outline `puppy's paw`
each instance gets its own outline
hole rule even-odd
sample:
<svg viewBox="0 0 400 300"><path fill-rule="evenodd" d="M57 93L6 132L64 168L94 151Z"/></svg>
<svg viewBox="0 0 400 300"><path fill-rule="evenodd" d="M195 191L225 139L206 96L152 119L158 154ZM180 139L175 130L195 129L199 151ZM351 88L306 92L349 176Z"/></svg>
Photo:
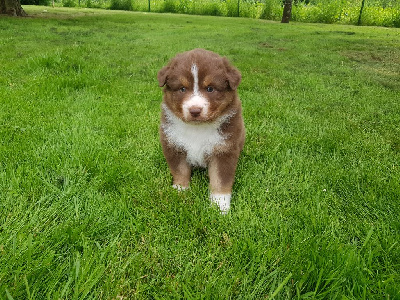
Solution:
<svg viewBox="0 0 400 300"><path fill-rule="evenodd" d="M210 196L211 204L217 204L220 210L221 214L226 214L230 211L231 194L211 194Z"/></svg>
<svg viewBox="0 0 400 300"><path fill-rule="evenodd" d="M178 184L173 184L172 187L177 190L180 191L184 191L189 189L189 187L182 186Z"/></svg>

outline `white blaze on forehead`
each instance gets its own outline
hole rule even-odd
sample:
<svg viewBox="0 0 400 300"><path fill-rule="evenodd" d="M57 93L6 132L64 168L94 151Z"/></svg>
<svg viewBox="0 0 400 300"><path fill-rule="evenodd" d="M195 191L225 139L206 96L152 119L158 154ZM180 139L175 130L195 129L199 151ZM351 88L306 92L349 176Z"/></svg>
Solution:
<svg viewBox="0 0 400 300"><path fill-rule="evenodd" d="M191 72L193 76L194 81L193 83L194 95L198 95L199 93L199 88L198 81L199 83L198 76L198 68L196 64L193 64L191 68Z"/></svg>
<svg viewBox="0 0 400 300"><path fill-rule="evenodd" d="M197 107L202 109L201 114L202 117L207 116L208 112L209 105L209 101L200 93L199 85L198 68L196 64L192 64L191 68L191 72L193 76L193 93L188 99L184 101L183 106L182 104L183 113L186 119L190 119L191 115L189 110L191 109L189 108Z"/></svg>

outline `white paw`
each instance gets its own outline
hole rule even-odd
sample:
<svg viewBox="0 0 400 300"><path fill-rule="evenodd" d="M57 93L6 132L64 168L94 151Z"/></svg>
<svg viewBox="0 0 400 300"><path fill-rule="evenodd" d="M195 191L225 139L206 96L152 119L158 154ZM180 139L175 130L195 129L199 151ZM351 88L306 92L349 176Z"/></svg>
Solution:
<svg viewBox="0 0 400 300"><path fill-rule="evenodd" d="M178 184L175 184L171 186L173 187L173 188L179 191L184 191L189 189L189 187L185 187Z"/></svg>
<svg viewBox="0 0 400 300"><path fill-rule="evenodd" d="M211 194L210 196L211 204L217 204L221 212L221 214L227 214L230 208L231 196L231 194Z"/></svg>

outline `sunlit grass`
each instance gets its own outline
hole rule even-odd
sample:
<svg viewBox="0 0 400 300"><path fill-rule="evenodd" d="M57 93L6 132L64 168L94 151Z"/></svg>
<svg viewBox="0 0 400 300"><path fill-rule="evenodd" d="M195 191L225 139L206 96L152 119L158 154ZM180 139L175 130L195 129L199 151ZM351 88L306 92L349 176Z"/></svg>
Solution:
<svg viewBox="0 0 400 300"><path fill-rule="evenodd" d="M399 297L400 231L400 154L399 58L398 31L391 29L292 23L288 25L257 20L115 12L85 9L26 7L32 18L1 18L0 101L0 298L10 299L157 298L236 298L395 299ZM231 213L223 217L209 205L206 172L195 171L191 191L181 194L171 189L171 179L158 142L159 105L162 96L156 80L156 73L175 53L201 46L226 56L241 70L243 78L239 93L243 103L247 140L238 168Z"/></svg>

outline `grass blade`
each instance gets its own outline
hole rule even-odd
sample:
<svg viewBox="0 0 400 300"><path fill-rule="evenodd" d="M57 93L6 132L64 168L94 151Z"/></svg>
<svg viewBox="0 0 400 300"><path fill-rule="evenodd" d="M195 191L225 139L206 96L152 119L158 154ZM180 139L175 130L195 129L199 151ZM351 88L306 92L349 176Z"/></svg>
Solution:
<svg viewBox="0 0 400 300"><path fill-rule="evenodd" d="M31 299L31 295L29 287L29 284L26 276L24 276L24 281L26 289L27 297L29 299Z"/></svg>
<svg viewBox="0 0 400 300"><path fill-rule="evenodd" d="M276 297L279 292L280 292L290 279L292 277L292 273L290 273L280 284L271 296L271 298L272 298Z"/></svg>
<svg viewBox="0 0 400 300"><path fill-rule="evenodd" d="M5 289L8 300L14 300L14 299L9 292L8 289Z"/></svg>
<svg viewBox="0 0 400 300"><path fill-rule="evenodd" d="M362 246L362 248L366 248L365 247L369 241L372 235L374 230L374 226L372 226L368 233Z"/></svg>

